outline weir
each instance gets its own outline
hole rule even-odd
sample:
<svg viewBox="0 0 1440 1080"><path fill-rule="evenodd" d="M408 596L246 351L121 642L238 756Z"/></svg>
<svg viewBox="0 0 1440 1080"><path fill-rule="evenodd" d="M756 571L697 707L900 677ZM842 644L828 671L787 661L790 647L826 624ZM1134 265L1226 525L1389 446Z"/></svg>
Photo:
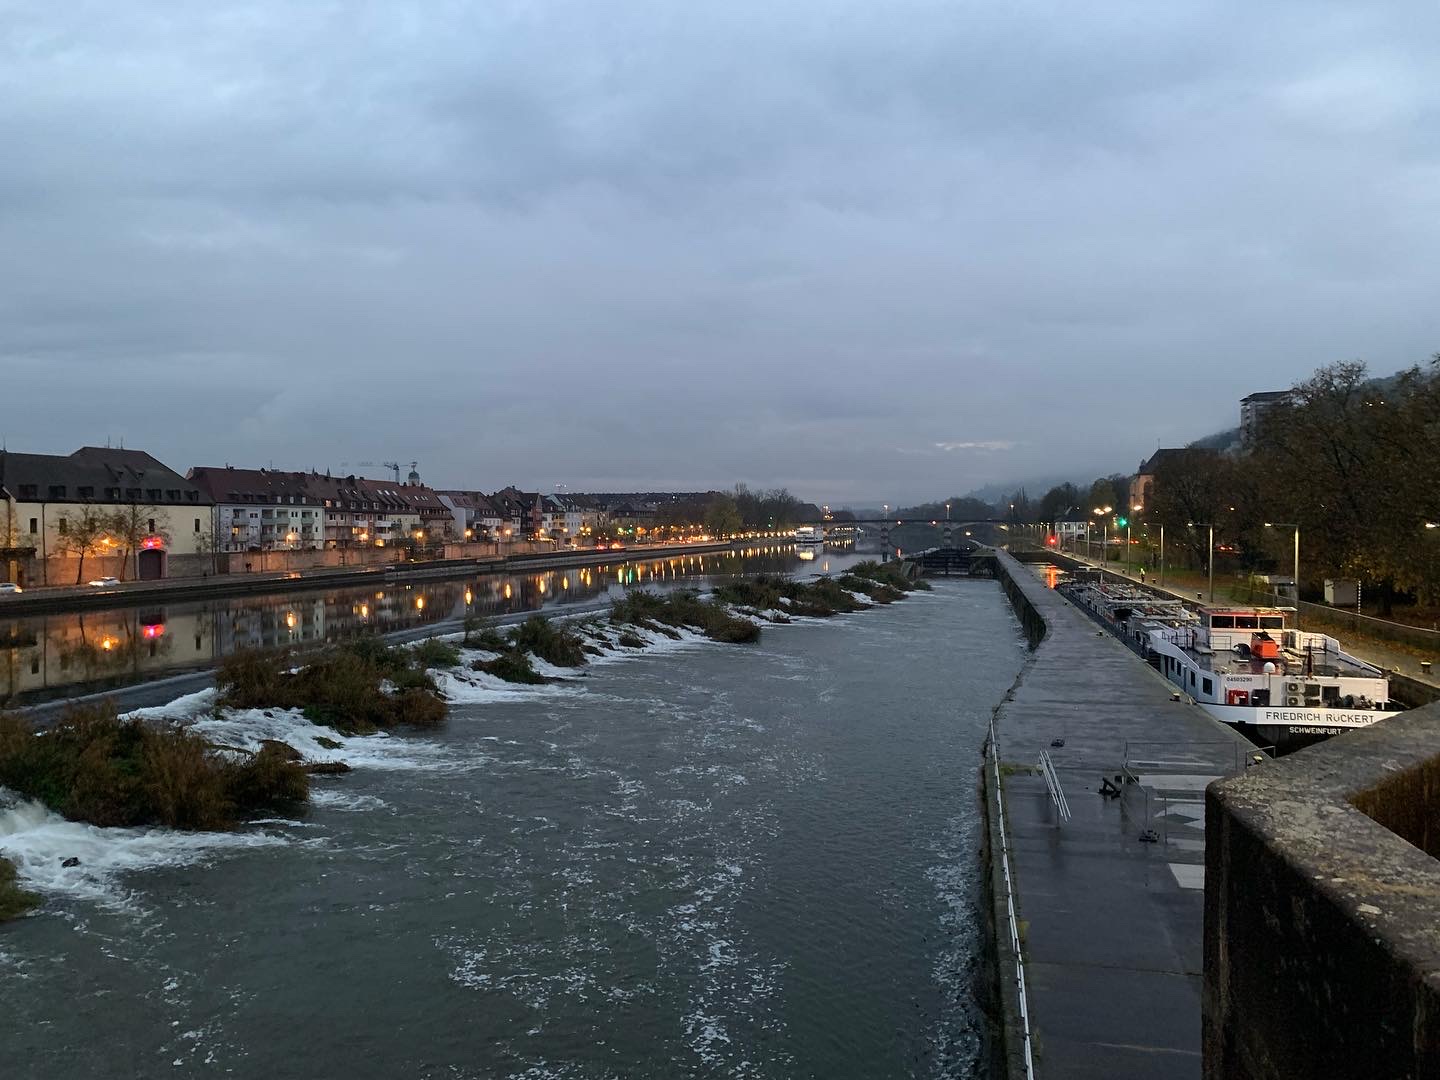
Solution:
<svg viewBox="0 0 1440 1080"><path fill-rule="evenodd" d="M1164 681L1003 550L995 555L996 572L1035 649L1029 664L995 715L994 759L983 770L990 834L992 896L1005 1027L1006 1076L1052 1078L1198 1078L1201 1074L1202 933L1204 905L1204 789L1213 779L1243 772L1256 747L1197 708L1173 700ZM1007 887L994 852L1005 850L1021 955L1010 956ZM1070 817L1058 818L1049 784L1063 785ZM1038 766L1044 753L1054 768L1049 782ZM1019 1000L1017 973L1023 973L1024 1001Z"/></svg>

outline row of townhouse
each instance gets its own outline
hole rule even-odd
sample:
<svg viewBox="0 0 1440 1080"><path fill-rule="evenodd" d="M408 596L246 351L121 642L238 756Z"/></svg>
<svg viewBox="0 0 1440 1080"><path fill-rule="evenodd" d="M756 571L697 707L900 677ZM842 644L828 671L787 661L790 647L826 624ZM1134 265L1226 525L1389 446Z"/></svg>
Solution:
<svg viewBox="0 0 1440 1080"><path fill-rule="evenodd" d="M21 584L72 584L107 577L147 580L212 572L218 555L239 552L298 551L415 541L429 543L458 538L451 509L413 471L406 483L308 472L199 466L182 475L141 450L84 446L68 456L0 451L0 581Z"/></svg>
<svg viewBox="0 0 1440 1080"><path fill-rule="evenodd" d="M290 472L268 469L241 469L225 466L191 468L189 477L209 495L215 507L215 534L218 551L308 550L369 545L382 546L414 540L430 542L458 538L450 511L435 491L422 484L414 471L405 483L315 472Z"/></svg>
<svg viewBox="0 0 1440 1080"><path fill-rule="evenodd" d="M696 508L715 496L714 492L658 492L625 494L545 493L508 486L491 494L470 490L441 490L438 497L452 509L457 534L492 539L542 539L573 543L611 532L642 537L650 533L669 510L677 507Z"/></svg>
<svg viewBox="0 0 1440 1080"><path fill-rule="evenodd" d="M84 446L68 456L0 452L0 582L64 584L100 577L151 579L215 572L227 554L280 551L316 551L417 543L538 540L575 544L613 534L645 538L662 516L704 500L711 493L549 494L508 486L494 493L457 489L433 490L412 470L405 482L308 471L196 466L183 476L141 450Z"/></svg>

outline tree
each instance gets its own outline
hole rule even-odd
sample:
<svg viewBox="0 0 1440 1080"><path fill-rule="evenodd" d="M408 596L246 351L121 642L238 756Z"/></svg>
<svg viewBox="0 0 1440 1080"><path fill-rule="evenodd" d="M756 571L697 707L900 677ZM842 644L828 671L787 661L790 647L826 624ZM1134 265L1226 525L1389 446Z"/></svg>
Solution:
<svg viewBox="0 0 1440 1080"><path fill-rule="evenodd" d="M784 488L773 489L756 494L741 483L736 485L733 495L733 499L745 526L759 529L778 529L793 523L797 511L803 503Z"/></svg>
<svg viewBox="0 0 1440 1080"><path fill-rule="evenodd" d="M79 517L64 519L64 531L57 536L56 547L60 553L77 555L76 585L83 580L85 556L103 551L103 542L110 530L110 515L92 504L83 504Z"/></svg>
<svg viewBox="0 0 1440 1080"><path fill-rule="evenodd" d="M1023 487L1004 497L996 504L994 516L1013 523L1032 521L1035 517L1032 505Z"/></svg>
<svg viewBox="0 0 1440 1080"><path fill-rule="evenodd" d="M1038 520L1053 522L1064 518L1072 512L1088 516L1091 506L1081 506L1085 501L1083 494L1074 484L1065 483L1049 489L1038 504Z"/></svg>
<svg viewBox="0 0 1440 1080"><path fill-rule="evenodd" d="M1127 505L1128 497L1129 478L1121 475L1097 478L1091 485L1081 512L1088 514L1098 507L1109 506L1117 513L1123 513Z"/></svg>
<svg viewBox="0 0 1440 1080"><path fill-rule="evenodd" d="M153 537L168 546L170 537L163 511L151 504L131 503L120 507L107 516L107 532L114 535L120 546L122 555L120 578L124 580L132 558L136 558L145 540Z"/></svg>
<svg viewBox="0 0 1440 1080"><path fill-rule="evenodd" d="M1426 543L1424 524L1440 511L1440 497L1432 470L1440 455L1440 360L1436 358L1427 371L1415 366L1390 380L1369 380L1364 363L1344 362L1321 367L1312 378L1296 387L1289 401L1270 410L1260 428L1251 458L1263 472L1266 500L1284 520L1301 525L1306 563L1317 571L1376 583L1383 613L1388 614L1397 591L1416 591L1428 598L1440 592L1435 573L1435 554Z"/></svg>
<svg viewBox="0 0 1440 1080"><path fill-rule="evenodd" d="M223 549L223 544L212 528L195 535L195 542L196 552L209 558L211 574L218 573L217 559L218 555Z"/></svg>
<svg viewBox="0 0 1440 1080"><path fill-rule="evenodd" d="M1173 545L1191 553L1202 566L1209 541L1209 526L1214 526L1222 541L1233 528L1235 520L1229 507L1234 506L1238 471L1232 462L1213 451L1196 448L1187 448L1164 456L1157 467L1146 513L1148 522L1170 526Z"/></svg>
<svg viewBox="0 0 1440 1080"><path fill-rule="evenodd" d="M711 502L705 513L704 522L707 532L716 536L726 536L740 531L744 524L742 517L734 499L725 495L720 495Z"/></svg>
<svg viewBox="0 0 1440 1080"><path fill-rule="evenodd" d="M923 503L916 506L896 509L897 516L912 519L925 519L938 520L948 519L956 522L989 520L996 516L994 509L987 503L971 496L953 496L945 501ZM948 516L946 509L947 503L949 507Z"/></svg>

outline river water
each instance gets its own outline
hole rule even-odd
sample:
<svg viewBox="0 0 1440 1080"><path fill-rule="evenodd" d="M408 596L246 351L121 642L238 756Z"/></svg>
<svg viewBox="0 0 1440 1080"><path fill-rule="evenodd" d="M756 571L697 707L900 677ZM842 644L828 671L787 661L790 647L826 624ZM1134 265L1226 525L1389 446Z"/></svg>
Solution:
<svg viewBox="0 0 1440 1080"><path fill-rule="evenodd" d="M220 1075L251 1077L965 1077L984 1074L984 1023L971 988L981 950L976 775L985 721L1023 663L1023 639L1000 590L992 582L937 581L935 592L837 619L771 627L753 647L682 642L592 665L580 679L528 689L479 688L460 695L445 729L419 736L343 740L352 774L316 780L313 807L224 837L91 829L43 815L32 804L0 813L0 845L47 894L42 912L0 928L0 1043L7 1076L43 1078ZM243 718L305 745L294 719ZM203 698L172 709L204 710Z"/></svg>

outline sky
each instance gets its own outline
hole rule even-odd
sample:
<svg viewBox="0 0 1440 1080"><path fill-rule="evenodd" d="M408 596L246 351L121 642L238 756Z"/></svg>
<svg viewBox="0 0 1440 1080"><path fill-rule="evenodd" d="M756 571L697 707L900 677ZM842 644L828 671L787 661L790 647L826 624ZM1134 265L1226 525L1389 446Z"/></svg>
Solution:
<svg viewBox="0 0 1440 1080"><path fill-rule="evenodd" d="M176 469L228 463L385 474L360 462L413 461L434 486L607 490L784 486L814 502L899 505L994 483L1129 471L1152 451L1236 425L1240 396L1295 384L1324 362L1360 358L1384 374L1440 351L1440 7L1418 3L877 0L510 0L350 3L0 0L0 436L11 450L58 454L105 441L148 450Z"/></svg>

